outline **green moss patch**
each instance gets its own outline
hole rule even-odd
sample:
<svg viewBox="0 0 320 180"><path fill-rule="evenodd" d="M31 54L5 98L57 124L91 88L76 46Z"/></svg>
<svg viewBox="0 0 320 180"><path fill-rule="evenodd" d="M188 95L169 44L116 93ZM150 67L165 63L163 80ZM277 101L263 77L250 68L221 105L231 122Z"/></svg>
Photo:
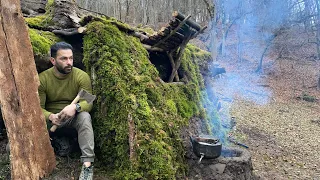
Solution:
<svg viewBox="0 0 320 180"><path fill-rule="evenodd" d="M43 31L38 30L29 28L29 34L31 42L33 49L34 55L37 56L44 57L48 57L50 48L52 44L56 43L57 42L61 40L51 32Z"/></svg>
<svg viewBox="0 0 320 180"><path fill-rule="evenodd" d="M46 13L42 15L34 17L25 18L26 23L27 21L28 26L34 28L39 29L43 29L49 26L52 26L53 24L53 20L52 22L54 7L53 9L54 0L48 0L46 6Z"/></svg>

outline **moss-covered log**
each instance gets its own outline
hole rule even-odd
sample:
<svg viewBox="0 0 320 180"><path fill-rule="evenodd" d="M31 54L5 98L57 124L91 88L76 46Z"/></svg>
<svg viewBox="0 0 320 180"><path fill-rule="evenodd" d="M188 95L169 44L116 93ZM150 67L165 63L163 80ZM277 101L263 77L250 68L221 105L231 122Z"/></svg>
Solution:
<svg viewBox="0 0 320 180"><path fill-rule="evenodd" d="M94 92L98 97L93 114L96 142L99 160L107 166L112 167L115 177L133 179L137 178L150 179L172 179L176 177L184 176L186 169L184 161L184 150L179 135L180 129L187 124L189 118L195 115L203 114L200 101L201 97L200 91L203 86L203 82L197 65L191 53L192 48L188 47L182 58L184 59L182 65L183 70L191 81L185 85L178 85L161 83L158 72L148 59L148 53L140 42L138 38L132 37L121 31L108 20L91 22L87 27L87 34L84 39L84 60L88 73L93 74ZM134 122L136 136L134 145L136 156L134 161L130 161L129 154L130 150L128 134L129 129L128 122L128 114L131 114Z"/></svg>

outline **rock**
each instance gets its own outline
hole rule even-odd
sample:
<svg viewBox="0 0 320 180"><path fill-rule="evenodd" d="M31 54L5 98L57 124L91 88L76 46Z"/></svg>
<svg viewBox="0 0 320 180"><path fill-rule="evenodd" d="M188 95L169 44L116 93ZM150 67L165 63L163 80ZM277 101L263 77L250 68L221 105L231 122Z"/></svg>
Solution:
<svg viewBox="0 0 320 180"><path fill-rule="evenodd" d="M219 164L210 165L209 167L218 174L223 174L224 171L226 167L226 164L217 163Z"/></svg>

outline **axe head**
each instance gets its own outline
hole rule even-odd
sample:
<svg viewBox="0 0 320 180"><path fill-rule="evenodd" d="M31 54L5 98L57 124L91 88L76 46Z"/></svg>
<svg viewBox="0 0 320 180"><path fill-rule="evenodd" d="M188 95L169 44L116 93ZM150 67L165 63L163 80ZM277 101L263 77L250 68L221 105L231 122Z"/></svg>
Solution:
<svg viewBox="0 0 320 180"><path fill-rule="evenodd" d="M91 94L85 90L83 89L82 88L78 94L81 99L85 99L86 100L88 104L90 104L95 100L96 96Z"/></svg>

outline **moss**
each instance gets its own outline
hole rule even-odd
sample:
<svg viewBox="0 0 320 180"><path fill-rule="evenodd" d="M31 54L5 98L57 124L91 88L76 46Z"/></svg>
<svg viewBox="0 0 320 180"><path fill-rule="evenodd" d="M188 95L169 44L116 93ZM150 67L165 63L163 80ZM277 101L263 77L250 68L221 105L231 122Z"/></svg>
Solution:
<svg viewBox="0 0 320 180"><path fill-rule="evenodd" d="M46 13L42 15L34 17L25 18L26 23L27 21L28 26L33 28L42 29L53 25L53 20L52 22L54 7L53 9L54 0L48 0L45 9L46 9Z"/></svg>
<svg viewBox="0 0 320 180"><path fill-rule="evenodd" d="M201 71L208 71L208 66L209 62L213 60L210 53L206 51L202 50L199 48L191 44L188 44L187 49L188 49L190 53L191 59L195 60L195 62L199 67Z"/></svg>
<svg viewBox="0 0 320 180"><path fill-rule="evenodd" d="M129 36L125 33L119 30L119 26L111 22L107 19L100 19L97 21L93 21L87 25L87 32L84 38L84 60L87 70L90 75L94 71L95 75L93 91L97 96L96 104L92 113L94 121L95 136L96 142L97 154L101 163L111 169L115 179L174 179L177 177L183 177L186 171L186 166L184 160L184 149L179 135L180 129L188 123L189 118L195 115L199 115L203 109L201 103L201 88L203 88L203 83L198 66L196 64L190 49L184 55L184 71L190 73L190 80L188 84L184 85L164 84L159 81L159 74L154 65L150 63L147 51L143 47L138 38ZM128 126L128 114L131 114L134 121L136 134L135 141L136 156L133 161L129 161Z"/></svg>
<svg viewBox="0 0 320 180"><path fill-rule="evenodd" d="M79 22L81 26L84 26L93 21L99 21L104 23L106 22L115 25L119 29L124 32L129 32L134 30L127 24L120 21L113 17L103 16L100 17L94 16L89 15L82 18L80 22Z"/></svg>
<svg viewBox="0 0 320 180"><path fill-rule="evenodd" d="M42 31L29 28L29 34L31 42L33 48L33 52L35 56L46 57L48 56L50 48L51 45L59 41L60 41L60 39L50 32Z"/></svg>
<svg viewBox="0 0 320 180"><path fill-rule="evenodd" d="M178 111L175 103L172 99L168 99L170 100L167 100L166 105L169 109L171 112L177 113Z"/></svg>
<svg viewBox="0 0 320 180"><path fill-rule="evenodd" d="M156 33L151 27L147 27L137 26L138 27L134 28L136 32L137 31L143 32L150 36L154 34L155 33Z"/></svg>

